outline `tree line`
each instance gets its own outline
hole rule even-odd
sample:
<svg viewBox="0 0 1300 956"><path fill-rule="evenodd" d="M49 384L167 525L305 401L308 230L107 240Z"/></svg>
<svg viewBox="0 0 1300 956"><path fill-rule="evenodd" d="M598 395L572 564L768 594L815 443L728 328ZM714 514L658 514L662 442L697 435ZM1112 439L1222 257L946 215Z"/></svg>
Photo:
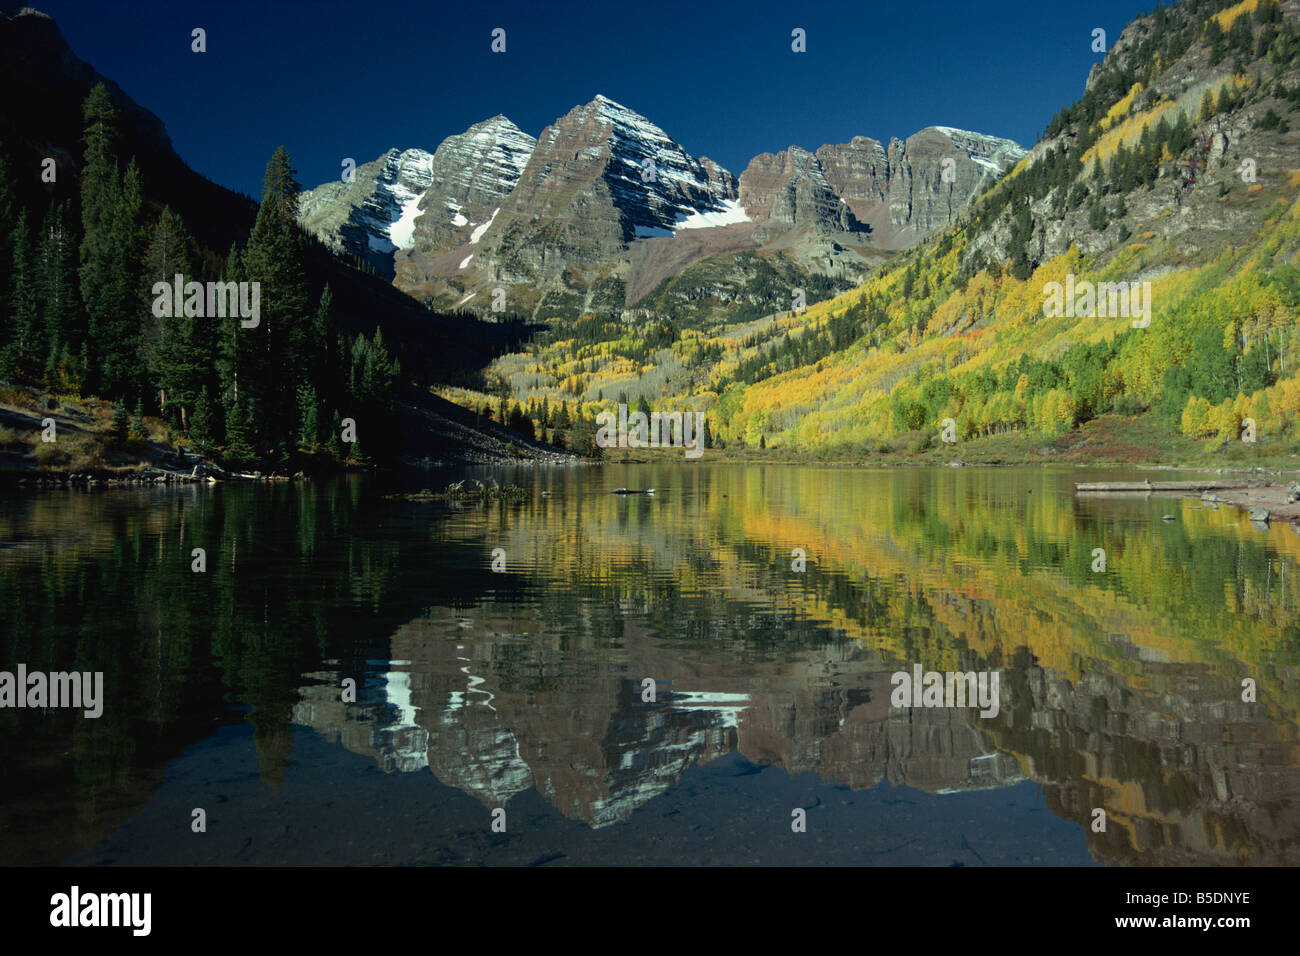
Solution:
<svg viewBox="0 0 1300 956"><path fill-rule="evenodd" d="M9 167L0 148L0 367L0 377L76 396L97 395L163 419L178 439L234 465L261 463L277 468L312 454L366 462L395 457L394 399L400 370L379 332L351 337L335 332L328 284L313 302L307 283L307 241L298 222L298 185L288 152L280 146L267 164L261 202L247 242L233 245L224 258L198 246L179 215L166 206L154 213L134 157L123 163L117 149L118 116L102 83L90 92L83 104L84 148L78 203L51 202L44 211L23 206L14 195ZM236 314L206 315L201 304L181 311L155 308L157 283L171 285L178 274L183 282L258 283L260 314L255 325Z"/></svg>

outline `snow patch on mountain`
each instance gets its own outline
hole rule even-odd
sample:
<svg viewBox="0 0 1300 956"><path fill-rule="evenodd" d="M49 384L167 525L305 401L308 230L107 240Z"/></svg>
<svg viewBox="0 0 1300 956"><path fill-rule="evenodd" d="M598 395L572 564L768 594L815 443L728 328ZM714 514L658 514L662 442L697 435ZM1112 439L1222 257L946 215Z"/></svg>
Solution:
<svg viewBox="0 0 1300 956"><path fill-rule="evenodd" d="M948 137L956 147L966 153L970 159L1000 177L1009 168L1026 155L1027 151L1012 140L945 126L933 126L932 128Z"/></svg>
<svg viewBox="0 0 1300 956"><path fill-rule="evenodd" d="M460 227L471 224L467 218L462 214L462 205L448 198L445 202L445 206L449 211L453 213L451 220L453 226Z"/></svg>
<svg viewBox="0 0 1300 956"><path fill-rule="evenodd" d="M610 159L603 175L615 202L634 232L638 227L667 229L700 228L735 221L736 211L725 204L735 196L735 182L730 173L710 161L695 158L646 117L600 94L593 101L569 114L578 126L596 121L609 129L602 148L585 147L583 151L596 160L606 148ZM712 216L717 222L699 217Z"/></svg>
<svg viewBox="0 0 1300 956"><path fill-rule="evenodd" d="M425 193L421 193L403 201L400 208L400 215L389 225L388 234L393 245L399 249L408 249L414 246L413 235L415 220L420 214L419 205Z"/></svg>
<svg viewBox="0 0 1300 956"><path fill-rule="evenodd" d="M702 228L708 228L752 221L742 206L734 200L723 200L721 211L695 211L673 225L675 230Z"/></svg>
<svg viewBox="0 0 1300 956"><path fill-rule="evenodd" d="M474 229L471 233L470 240L470 244L477 244L492 223L499 212L501 208L497 207L492 213L487 221Z"/></svg>

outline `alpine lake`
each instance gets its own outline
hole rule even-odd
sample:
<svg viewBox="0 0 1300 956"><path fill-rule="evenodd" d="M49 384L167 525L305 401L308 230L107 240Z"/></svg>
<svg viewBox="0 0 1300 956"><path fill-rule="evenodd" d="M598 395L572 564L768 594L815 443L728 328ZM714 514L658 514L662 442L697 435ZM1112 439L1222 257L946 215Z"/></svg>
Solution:
<svg viewBox="0 0 1300 956"><path fill-rule="evenodd" d="M1241 511L1186 497L1079 498L1073 485L1115 472L1021 468L880 468L701 463L433 471L401 488L372 476L320 482L48 491L0 495L0 669L103 674L102 714L66 707L0 707L0 862L9 865L537 865L780 864L968 866L1294 865L1300 817L1300 537L1288 525L1254 526ZM895 705L893 674L997 673L997 707ZM467 477L524 487L523 501L410 500L393 494Z"/></svg>

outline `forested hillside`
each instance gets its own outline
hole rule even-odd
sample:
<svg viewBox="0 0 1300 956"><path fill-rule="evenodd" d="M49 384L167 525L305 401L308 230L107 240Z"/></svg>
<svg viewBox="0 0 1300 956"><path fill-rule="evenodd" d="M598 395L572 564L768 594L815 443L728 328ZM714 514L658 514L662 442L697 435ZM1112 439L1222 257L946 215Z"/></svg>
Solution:
<svg viewBox="0 0 1300 956"><path fill-rule="evenodd" d="M1134 20L1090 74L1084 96L1051 119L1040 142L951 229L889 263L854 291L799 311L796 290L777 285L761 318L746 306L719 327L695 328L654 313L628 322L599 315L556 325L526 353L499 358L491 371L522 407L574 407L589 416L628 400L667 410L707 409L712 434L719 443L848 456L891 450L917 451L939 442L942 421L952 418L959 442L1006 434L1058 438L1099 417L1133 419L1158 433L1198 440L1206 450L1251 434L1249 455L1287 454L1296 447L1300 389L1300 345L1292 333L1300 303L1300 134L1291 128L1300 105L1300 36L1294 4L1190 0ZM1084 303L1093 313L1055 313L1047 304L1051 284L1122 282L1149 293L1149 323L1104 312L1105 295ZM454 389L448 397L472 405L486 396Z"/></svg>

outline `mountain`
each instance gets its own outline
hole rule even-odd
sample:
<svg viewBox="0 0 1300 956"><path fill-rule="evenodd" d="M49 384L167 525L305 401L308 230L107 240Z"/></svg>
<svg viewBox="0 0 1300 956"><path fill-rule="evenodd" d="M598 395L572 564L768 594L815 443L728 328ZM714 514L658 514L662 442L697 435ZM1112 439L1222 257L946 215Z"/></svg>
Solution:
<svg viewBox="0 0 1300 956"><path fill-rule="evenodd" d="M198 240L224 254L234 240L246 237L257 209L250 199L211 182L191 169L175 152L161 119L134 101L116 84L74 54L51 17L33 8L13 3L0 7L0 72L4 77L6 96L0 111L0 140L14 168L38 169L44 157L54 157L59 175L54 184L41 184L36 176L14 176L19 198L29 205L54 200L76 200L83 150L82 104L93 85L104 83L114 108L121 114L121 151L137 160L145 185L188 221Z"/></svg>
<svg viewBox="0 0 1300 956"><path fill-rule="evenodd" d="M153 231L164 206L176 213L197 243L197 258L204 277L219 276L230 248L246 246L259 208L251 199L201 177L176 153L162 121L71 51L53 18L28 6L0 4L0 67L5 75L6 97L0 108L0 146L11 169L40 169L43 157L55 158L56 182L44 183L35 175L12 176L17 208L25 211L33 224L42 222L54 203L66 202L74 286L80 231L84 145L83 104L93 88L102 85L116 114L113 151L120 168L135 160L143 189L139 223L146 236ZM434 313L382 278L351 266L320 242L309 240L304 251L307 298L315 304L328 284L332 297L331 324L348 338L378 332L401 357L402 372L417 382L469 380L495 355L518 346L530 331L518 323L485 323L466 316ZM412 459L455 459L463 449L479 460L490 458L512 439L530 455L545 452L517 435L500 441L496 427L482 428L473 414L462 422L459 409L445 409L420 390L401 390L400 412L411 425L401 452ZM409 191L438 175L452 183L445 170L461 170L464 157L429 158L389 156L357 178L382 184L389 203L410 202ZM149 298L141 294L136 301L145 330L135 358L151 377L156 373L158 326L150 323ZM0 302L8 298L14 221L0 222ZM93 361L97 354L74 315L64 330L69 354ZM462 188L469 200L480 182L491 184L495 154L486 152L481 159L482 174ZM159 393L154 380L138 394L148 415L154 412ZM5 322L0 324L0 345L11 342L14 326L6 308ZM383 214L378 187L366 211L373 219ZM35 367L17 368L17 377L35 383L41 378ZM140 327L129 321L122 324L136 333ZM80 313L79 295L71 310Z"/></svg>
<svg viewBox="0 0 1300 956"><path fill-rule="evenodd" d="M576 256L592 262L606 262L622 252L640 230L696 228L744 218L734 207L735 179L730 173L706 159L695 159L646 118L600 95L590 103L576 108L544 130L520 180L481 239L478 268L510 283L556 278Z"/></svg>
<svg viewBox="0 0 1300 956"><path fill-rule="evenodd" d="M940 422L952 420L962 459L1017 460L1069 455L1076 461L1217 461L1225 451L1262 465L1300 451L1300 336L1300 168L1300 1L1188 0L1133 20L1081 83L1082 95L1045 122L1044 136L1026 153L1012 142L938 125L885 145L862 136L811 152L797 147L755 158L738 179L737 200L750 222L634 240L628 248L622 321L562 326L525 359L503 356L491 371L510 381L520 402L581 402L588 413L611 409L623 397L659 408L704 411L720 444L867 458L886 452L953 458L953 447L938 440ZM1111 291L1053 312L1044 290L1092 289L1102 281ZM1261 437L1240 443L1249 426Z"/></svg>
<svg viewBox="0 0 1300 956"><path fill-rule="evenodd" d="M460 306L477 292L503 286L510 289L512 311L528 309L539 317L548 292L561 310L574 314L600 301L609 308L622 306L621 277L628 248L640 236L746 220L735 204L736 180L728 171L706 158L695 158L645 117L600 95L589 103L575 108L542 132L511 190L487 211L475 210L478 222L456 247L420 241L430 230L423 215L416 222L417 245L398 262L398 285L418 297ZM568 309L566 300L575 291L582 298Z"/></svg>
<svg viewBox="0 0 1300 956"><path fill-rule="evenodd" d="M425 302L485 311L496 288L506 289L509 309L540 319L600 311L660 311L646 296L693 265L722 256L707 273L724 276L707 297L711 303L745 295L745 268L734 263L735 252L759 252L770 268L804 287L813 273L857 280L882 260L882 252L905 247L948 223L1025 152L1012 141L936 126L885 147L865 137L810 153L797 147L756 157L739 178L706 157L694 157L657 125L631 109L601 95L565 114L533 140L500 115L444 142L432 157L421 149L394 150L358 168L355 183L327 183L305 194L303 224L331 247L366 259L400 288ZM944 178L942 162L949 157L955 176Z"/></svg>
<svg viewBox="0 0 1300 956"><path fill-rule="evenodd" d="M678 392L646 398L676 407L714 408L723 442L846 452L955 450L937 442L942 421L954 422L960 457L1081 454L1128 461L1168 460L1169 450L1263 462L1298 451L1300 343L1291 331L1300 313L1300 132L1293 128L1300 105L1300 2L1189 0L1133 20L1089 75L1079 100L1062 108L1029 153L951 223L852 291L815 307L798 320L743 325L747 342L725 327L692 347L718 354L708 371L672 381ZM597 398L636 380L635 368L626 377L597 373L584 382ZM1080 289L1067 311L1049 308L1048 290ZM1107 301L1090 296L1099 282L1113 283ZM926 134L937 145L947 130ZM946 217L931 205L931 223Z"/></svg>
<svg viewBox="0 0 1300 956"><path fill-rule="evenodd" d="M812 225L829 230L869 232L875 246L892 249L909 247L932 232L952 224L968 205L1026 154L1023 148L1008 140L946 127L928 127L905 140L891 139L888 149L869 137L855 137L847 144L822 146L814 154L793 146L781 153L756 156L740 178L740 202L752 219L778 226Z"/></svg>
<svg viewBox="0 0 1300 956"><path fill-rule="evenodd" d="M422 149L390 150L376 160L357 166L352 182L328 182L302 194L300 212L302 223L332 249L364 260L389 281L395 277L395 253L418 248L423 255L467 242L473 231L514 188L536 142L503 116L496 116L444 140L432 154Z"/></svg>

